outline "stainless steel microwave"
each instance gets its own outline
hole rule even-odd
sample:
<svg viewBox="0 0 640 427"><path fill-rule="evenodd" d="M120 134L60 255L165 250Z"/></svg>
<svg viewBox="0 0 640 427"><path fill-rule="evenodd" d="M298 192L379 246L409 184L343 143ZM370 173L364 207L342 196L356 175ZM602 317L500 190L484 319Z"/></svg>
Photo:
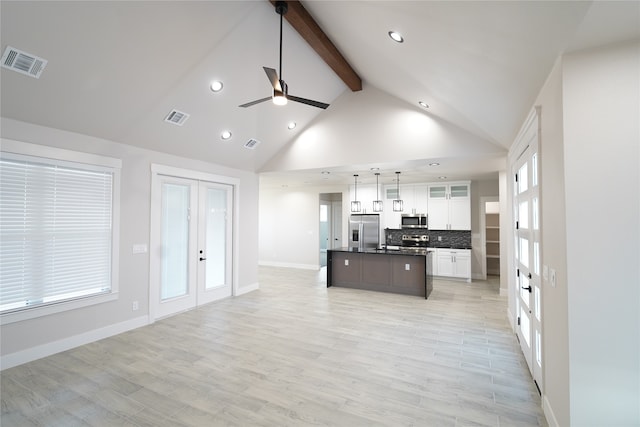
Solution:
<svg viewBox="0 0 640 427"><path fill-rule="evenodd" d="M428 225L427 214L401 214L401 228L420 228L427 229Z"/></svg>

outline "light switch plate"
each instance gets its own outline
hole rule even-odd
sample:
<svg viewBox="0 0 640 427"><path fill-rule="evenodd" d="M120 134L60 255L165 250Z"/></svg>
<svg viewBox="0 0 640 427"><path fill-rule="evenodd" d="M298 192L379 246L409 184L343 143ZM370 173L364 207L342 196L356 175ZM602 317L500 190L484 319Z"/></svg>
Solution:
<svg viewBox="0 0 640 427"><path fill-rule="evenodd" d="M551 285L552 287L556 287L556 270L552 268L550 270L550 279Z"/></svg>
<svg viewBox="0 0 640 427"><path fill-rule="evenodd" d="M347 266L349 265L349 260L347 259L346 258L344 263L346 267Z"/></svg>
<svg viewBox="0 0 640 427"><path fill-rule="evenodd" d="M410 271L410 264L406 263L408 264L405 264L405 269L406 271Z"/></svg>
<svg viewBox="0 0 640 427"><path fill-rule="evenodd" d="M543 279L546 281L550 280L549 279L549 269L547 265L543 265Z"/></svg>

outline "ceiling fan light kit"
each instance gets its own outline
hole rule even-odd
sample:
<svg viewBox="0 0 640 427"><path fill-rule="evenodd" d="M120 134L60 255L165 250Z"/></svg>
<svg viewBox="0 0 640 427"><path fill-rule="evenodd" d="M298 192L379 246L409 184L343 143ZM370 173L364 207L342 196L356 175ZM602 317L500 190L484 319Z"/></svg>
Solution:
<svg viewBox="0 0 640 427"><path fill-rule="evenodd" d="M288 94L288 87L286 83L282 78L282 40L283 16L288 12L288 7L286 1L276 1L275 10L280 16L280 36L279 59L279 74L274 69L267 67L263 68L273 88L273 95L271 96L246 103L239 106L245 108L258 104L271 99L274 104L279 105L286 105L288 100L324 109L328 108L329 104L295 96Z"/></svg>

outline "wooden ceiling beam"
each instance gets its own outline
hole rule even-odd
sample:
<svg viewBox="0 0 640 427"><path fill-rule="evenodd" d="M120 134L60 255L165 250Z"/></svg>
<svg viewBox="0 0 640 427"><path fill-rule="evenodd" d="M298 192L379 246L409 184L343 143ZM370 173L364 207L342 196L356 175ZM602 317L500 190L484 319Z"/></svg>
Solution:
<svg viewBox="0 0 640 427"><path fill-rule="evenodd" d="M308 43L353 92L362 90L362 83L361 79L312 17L298 0L287 1L288 10L284 17L292 26ZM277 0L269 0L275 6Z"/></svg>

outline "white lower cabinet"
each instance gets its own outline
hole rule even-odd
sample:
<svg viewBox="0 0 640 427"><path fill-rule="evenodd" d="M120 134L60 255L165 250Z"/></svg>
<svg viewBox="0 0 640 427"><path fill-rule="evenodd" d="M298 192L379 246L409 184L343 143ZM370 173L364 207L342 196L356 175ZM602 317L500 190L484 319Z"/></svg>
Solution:
<svg viewBox="0 0 640 427"><path fill-rule="evenodd" d="M434 268L434 274L445 277L463 278L470 282L471 276L471 251L467 249L450 249L436 248L436 265Z"/></svg>

